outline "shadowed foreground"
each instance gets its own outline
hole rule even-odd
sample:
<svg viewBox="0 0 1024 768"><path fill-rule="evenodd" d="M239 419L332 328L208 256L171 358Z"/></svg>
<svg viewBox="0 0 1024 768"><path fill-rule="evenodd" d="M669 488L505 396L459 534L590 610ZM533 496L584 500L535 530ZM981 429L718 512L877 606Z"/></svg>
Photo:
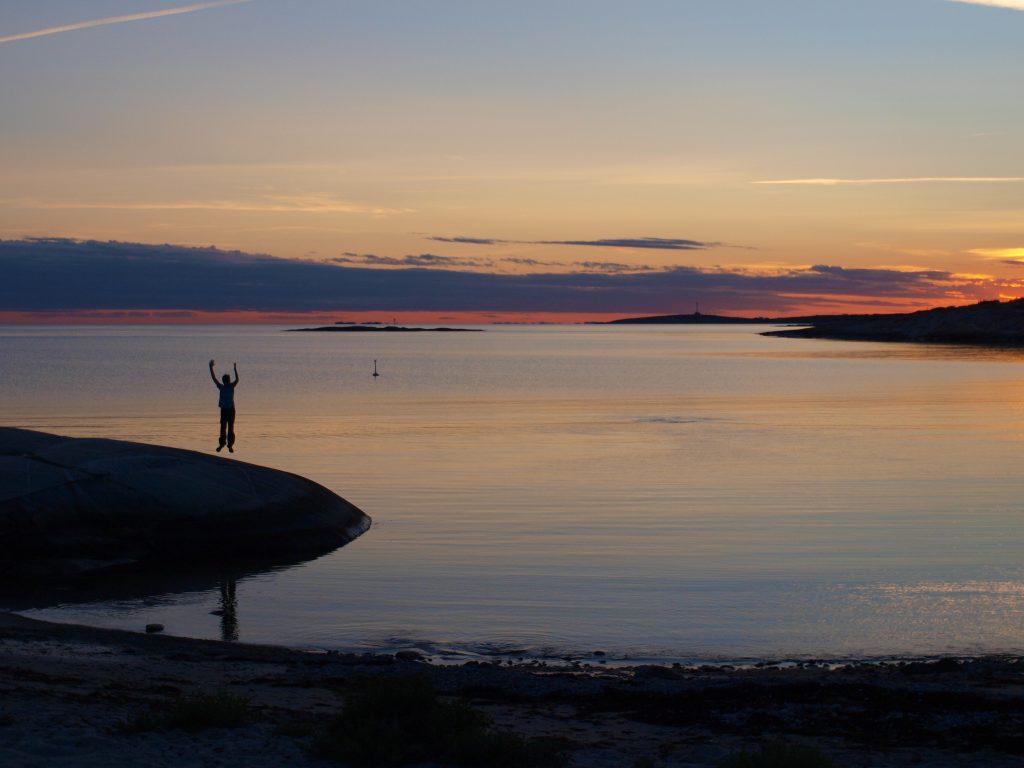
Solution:
<svg viewBox="0 0 1024 768"><path fill-rule="evenodd" d="M0 428L0 576L31 579L51 578L155 562L187 563L204 558L274 557L324 554L352 540L369 528L370 520L363 512L325 487L293 474L185 450L106 439L71 438L14 428Z"/></svg>
<svg viewBox="0 0 1024 768"><path fill-rule="evenodd" d="M536 663L518 666L471 662L458 667L432 666L410 651L399 656L324 654L49 624L0 613L0 765L102 765L337 766L321 757L325 738L361 754L391 754L388 744L358 739L396 726L395 720L374 723L372 710L361 704L385 678L416 694L425 684L438 695L438 712L489 723L500 743L541 750L545 764L592 768L646 766L713 768L741 750L777 742L805 748L849 768L1019 766L1024 752L1024 707L1019 694L1024 675L1016 658L858 665L833 670L821 665L759 669L638 667L627 669ZM362 727L351 739L337 728Z"/></svg>

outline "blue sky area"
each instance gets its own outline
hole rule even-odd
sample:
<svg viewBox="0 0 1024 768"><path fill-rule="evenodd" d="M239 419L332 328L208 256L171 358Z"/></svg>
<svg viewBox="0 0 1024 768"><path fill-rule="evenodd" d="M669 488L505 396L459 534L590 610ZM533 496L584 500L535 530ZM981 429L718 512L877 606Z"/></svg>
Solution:
<svg viewBox="0 0 1024 768"><path fill-rule="evenodd" d="M1023 122L1024 2L956 2L949 0L681 0L516 2L264 0L221 2L41 0L0 3L0 239L22 245L43 238L177 246L191 256L234 250L334 268L368 271L407 285L410 270L516 278L523 275L631 275L666 288L648 309L666 312L681 273L700 277L679 304L698 298L714 274L760 290L715 294L723 310L772 314L878 307L903 309L1020 295L1024 242L1024 154L1018 133ZM823 266L888 274L904 291L828 283L793 294L773 285ZM634 311L635 299L608 290L604 311ZM644 247L647 240L694 240L707 246L684 250ZM384 291L377 309L398 312L422 301L395 306L397 293ZM540 295L521 304L524 312L564 310L565 300L544 309ZM175 295L191 309L215 310L195 297ZM429 275L424 291L454 279Z"/></svg>

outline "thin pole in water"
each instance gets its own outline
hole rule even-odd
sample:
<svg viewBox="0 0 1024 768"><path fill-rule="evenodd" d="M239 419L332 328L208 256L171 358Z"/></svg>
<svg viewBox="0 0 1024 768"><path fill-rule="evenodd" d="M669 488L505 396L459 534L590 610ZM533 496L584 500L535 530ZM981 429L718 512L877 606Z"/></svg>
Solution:
<svg viewBox="0 0 1024 768"><path fill-rule="evenodd" d="M374 362L374 366L373 377L377 377L380 375L377 370L377 361L375 358Z"/></svg>

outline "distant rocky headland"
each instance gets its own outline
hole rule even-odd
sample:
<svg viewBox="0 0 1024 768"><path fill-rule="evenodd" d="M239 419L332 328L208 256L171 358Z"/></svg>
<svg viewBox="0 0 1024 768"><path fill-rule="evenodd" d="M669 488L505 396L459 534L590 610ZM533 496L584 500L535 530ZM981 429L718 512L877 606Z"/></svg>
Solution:
<svg viewBox="0 0 1024 768"><path fill-rule="evenodd" d="M482 332L482 329L439 327L430 328L420 327L408 327L392 325L385 325L351 324L343 323L327 326L308 328L287 329L288 332L395 332L404 333L427 332Z"/></svg>
<svg viewBox="0 0 1024 768"><path fill-rule="evenodd" d="M1006 302L994 300L967 306L937 308L909 313L845 315L823 315L771 318L760 317L750 318L701 314L652 316L615 320L607 324L767 324L801 326L766 332L762 335L795 338L815 338L844 340L1024 346L1024 298Z"/></svg>
<svg viewBox="0 0 1024 768"><path fill-rule="evenodd" d="M945 344L970 344L1024 346L1024 298L1007 302L986 301L970 306L938 308L903 314L839 315L797 318L775 321L790 323L806 323L808 327L769 331L764 335L797 338L815 338L849 340L910 342Z"/></svg>

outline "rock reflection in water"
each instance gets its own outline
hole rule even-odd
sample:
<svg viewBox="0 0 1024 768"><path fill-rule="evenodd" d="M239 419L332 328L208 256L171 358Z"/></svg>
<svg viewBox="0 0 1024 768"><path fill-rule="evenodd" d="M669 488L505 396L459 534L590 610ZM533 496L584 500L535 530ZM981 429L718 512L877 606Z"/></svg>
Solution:
<svg viewBox="0 0 1024 768"><path fill-rule="evenodd" d="M239 638L239 630L237 612L236 580L222 580L220 586L220 609L214 612L221 616L221 637L224 642L236 642Z"/></svg>
<svg viewBox="0 0 1024 768"><path fill-rule="evenodd" d="M266 559L224 562L198 562L187 566L168 564L129 568L97 574L71 582L50 582L38 584L8 584L0 586L0 611L28 611L93 604L127 604L169 605L181 602L184 596L206 593L219 594L219 607L210 613L220 618L220 636L223 641L236 642L240 637L238 586L239 582L304 566L324 555L310 558L270 561Z"/></svg>

